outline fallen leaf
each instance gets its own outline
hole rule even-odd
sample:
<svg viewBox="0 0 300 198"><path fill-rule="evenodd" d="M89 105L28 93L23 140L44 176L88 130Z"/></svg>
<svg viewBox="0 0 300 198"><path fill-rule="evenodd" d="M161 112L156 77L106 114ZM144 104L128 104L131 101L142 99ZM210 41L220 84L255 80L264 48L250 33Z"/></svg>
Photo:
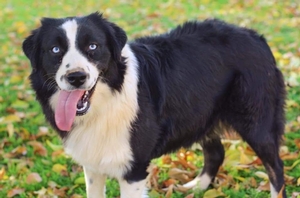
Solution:
<svg viewBox="0 0 300 198"><path fill-rule="evenodd" d="M189 177L190 172L189 171L185 171L177 168L173 168L171 169L170 169L168 173L169 177L180 181L182 183L186 183L191 180L193 179Z"/></svg>
<svg viewBox="0 0 300 198"><path fill-rule="evenodd" d="M194 193L188 195L184 198L194 198Z"/></svg>
<svg viewBox="0 0 300 198"><path fill-rule="evenodd" d="M4 177L6 172L3 166L0 171L0 179L1 181Z"/></svg>
<svg viewBox="0 0 300 198"><path fill-rule="evenodd" d="M170 185L168 188L168 189L165 195L166 198L171 198L171 197L173 193L173 191L174 185Z"/></svg>
<svg viewBox="0 0 300 198"><path fill-rule="evenodd" d="M47 156L47 149L44 147L42 143L35 141L31 141L27 143L32 146L34 150L34 152L35 154L43 156Z"/></svg>
<svg viewBox="0 0 300 198"><path fill-rule="evenodd" d="M77 177L79 178L75 179L74 183L77 184L85 184L85 178L83 177Z"/></svg>
<svg viewBox="0 0 300 198"><path fill-rule="evenodd" d="M292 165L293 166L285 167L284 166L284 170L291 170L295 168L300 162L300 159L296 160Z"/></svg>
<svg viewBox="0 0 300 198"><path fill-rule="evenodd" d="M300 196L300 192L294 192L293 191L292 196L291 198L299 198Z"/></svg>
<svg viewBox="0 0 300 198"><path fill-rule="evenodd" d="M269 181L265 182L265 181L261 182L260 181L259 187L257 189L261 191L270 191L270 185Z"/></svg>
<svg viewBox="0 0 300 198"><path fill-rule="evenodd" d="M10 153L6 156L10 158L19 156L26 155L27 153L27 148L24 146L19 146L17 147L10 152Z"/></svg>
<svg viewBox="0 0 300 198"><path fill-rule="evenodd" d="M56 164L54 164L52 168L53 171L57 173L61 173L62 171L66 171L67 170L66 165Z"/></svg>
<svg viewBox="0 0 300 198"><path fill-rule="evenodd" d="M54 151L63 149L63 146L61 145L56 145L52 143L48 140L46 140L46 144L53 150L54 150Z"/></svg>
<svg viewBox="0 0 300 198"><path fill-rule="evenodd" d="M177 183L178 182L174 179L170 178L171 179L168 179L164 181L163 182L163 183L165 187L170 187L168 186L173 185Z"/></svg>
<svg viewBox="0 0 300 198"><path fill-rule="evenodd" d="M34 194L39 195L36 197L45 197L46 193L47 193L47 189L43 187L39 190L35 191L34 190Z"/></svg>
<svg viewBox="0 0 300 198"><path fill-rule="evenodd" d="M39 127L38 133L36 134L36 138L38 138L48 135L49 131L48 127L47 127L41 126L43 127Z"/></svg>
<svg viewBox="0 0 300 198"><path fill-rule="evenodd" d="M29 185L30 184L34 183L38 183L42 181L42 179L38 173L31 173L27 176L26 181Z"/></svg>
<svg viewBox="0 0 300 198"><path fill-rule="evenodd" d="M14 188L10 190L9 190L7 194L7 197L11 198L9 197L15 197L13 196L18 195L24 192L24 189L20 188Z"/></svg>
<svg viewBox="0 0 300 198"><path fill-rule="evenodd" d="M9 123L20 122L21 120L22 119L18 116L14 114L13 115L9 115L5 117L2 119L0 119L0 123L9 124Z"/></svg>
<svg viewBox="0 0 300 198"><path fill-rule="evenodd" d="M53 189L53 194L59 197L68 197L66 195L66 191L69 189L67 187L63 187L58 189L56 188Z"/></svg>
<svg viewBox="0 0 300 198"><path fill-rule="evenodd" d="M256 176L265 180L269 180L269 179L268 175L264 172L260 171L259 171L255 172L255 174Z"/></svg>
<svg viewBox="0 0 300 198"><path fill-rule="evenodd" d="M29 105L28 102L27 102L20 100L16 100L12 105L13 108L26 109L30 106Z"/></svg>
<svg viewBox="0 0 300 198"><path fill-rule="evenodd" d="M14 133L14 125L12 123L8 123L7 125L7 129L9 137L13 137Z"/></svg>
<svg viewBox="0 0 300 198"><path fill-rule="evenodd" d="M215 189L212 189L208 190L204 193L203 198L212 198L221 197L225 197L225 195L222 191Z"/></svg>

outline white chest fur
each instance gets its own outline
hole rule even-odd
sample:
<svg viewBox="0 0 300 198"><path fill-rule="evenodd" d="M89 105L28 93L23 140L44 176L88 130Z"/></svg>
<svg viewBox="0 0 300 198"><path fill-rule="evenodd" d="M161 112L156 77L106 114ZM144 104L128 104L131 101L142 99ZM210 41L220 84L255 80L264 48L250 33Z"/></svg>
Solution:
<svg viewBox="0 0 300 198"><path fill-rule="evenodd" d="M137 90L138 79L137 62L135 57L127 44L122 51L122 56L127 58L127 68L121 93L112 93L106 83L98 82L94 93L91 99L91 106L89 111L86 115L78 117L74 120L73 128L68 137L64 143L66 153L70 155L76 161L80 164L94 171L113 177L120 178L127 169L130 168L130 161L134 160L130 145L130 136L131 124L135 119L138 111ZM57 93L51 99L51 105L54 110L57 103Z"/></svg>

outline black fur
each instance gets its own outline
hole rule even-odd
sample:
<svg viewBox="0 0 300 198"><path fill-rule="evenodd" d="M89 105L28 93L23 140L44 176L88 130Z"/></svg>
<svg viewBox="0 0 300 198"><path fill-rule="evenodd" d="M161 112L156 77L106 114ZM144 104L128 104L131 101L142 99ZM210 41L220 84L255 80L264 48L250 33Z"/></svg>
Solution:
<svg viewBox="0 0 300 198"><path fill-rule="evenodd" d="M218 20L207 20L203 22L188 22L166 34L136 39L129 44L139 63L139 73L138 96L139 110L136 121L132 124L131 139L131 146L134 156L133 167L124 177L127 181L132 182L142 180L147 176L146 169L151 159L155 158L183 147L189 147L196 142L200 143L203 147L205 159L205 165L202 172L214 177L223 161L224 157L224 150L218 135L215 131L219 129L220 123L237 131L241 136L254 150L264 163L271 181L278 193L284 184L283 171L283 165L278 153L278 149L284 130L284 109L285 89L282 75L276 66L275 60L268 45L263 37L252 30L231 25ZM121 57L121 50L125 44L127 39L126 35L122 29L104 19L96 13L79 19L92 22L88 25L94 25L100 36L105 38L107 48L109 49L103 70L106 76L106 82L113 90L121 91L126 67L126 59ZM55 85L48 89L44 87L44 83L55 83L46 81L47 69L39 66L47 64L42 62L43 51L40 44L47 33L42 29L62 22L66 19L55 20L45 19L42 27L36 31L24 41L23 48L26 55L31 61L33 69L30 78L38 99L42 106L47 119L63 138L65 133L60 132L55 124L52 111L49 106L48 99L56 90Z"/></svg>

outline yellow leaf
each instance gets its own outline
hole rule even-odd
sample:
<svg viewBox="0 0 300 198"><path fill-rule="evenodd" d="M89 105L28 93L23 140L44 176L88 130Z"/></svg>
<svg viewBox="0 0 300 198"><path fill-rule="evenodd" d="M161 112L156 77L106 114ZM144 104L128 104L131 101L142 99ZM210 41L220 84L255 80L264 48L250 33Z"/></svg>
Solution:
<svg viewBox="0 0 300 198"><path fill-rule="evenodd" d="M0 119L0 123L9 124L7 123L20 122L21 120L21 118L19 116L15 115L9 115L5 117L3 118L5 119Z"/></svg>
<svg viewBox="0 0 300 198"><path fill-rule="evenodd" d="M0 180L2 180L3 179L5 175L5 170L3 166L0 171Z"/></svg>
<svg viewBox="0 0 300 198"><path fill-rule="evenodd" d="M256 176L265 180L269 180L268 176L265 172L259 171L255 172L255 174Z"/></svg>
<svg viewBox="0 0 300 198"><path fill-rule="evenodd" d="M57 173L61 173L62 171L66 171L67 169L65 165L58 164L54 164L52 168L53 171Z"/></svg>
<svg viewBox="0 0 300 198"><path fill-rule="evenodd" d="M76 184L85 184L85 178L84 177L80 177L78 178L73 182Z"/></svg>
<svg viewBox="0 0 300 198"><path fill-rule="evenodd" d="M221 197L225 197L225 194L222 192L216 189L211 189L207 191L206 191L203 197L204 198L212 198Z"/></svg>
<svg viewBox="0 0 300 198"><path fill-rule="evenodd" d="M7 125L7 129L9 137L13 137L14 133L14 125L12 123L8 123Z"/></svg>
<svg viewBox="0 0 300 198"><path fill-rule="evenodd" d="M250 164L253 160L250 159L244 152L245 151L241 151L240 156L240 164Z"/></svg>
<svg viewBox="0 0 300 198"><path fill-rule="evenodd" d="M56 145L52 143L48 140L46 140L47 145L53 150L54 150L54 151L63 149L63 146L61 145Z"/></svg>

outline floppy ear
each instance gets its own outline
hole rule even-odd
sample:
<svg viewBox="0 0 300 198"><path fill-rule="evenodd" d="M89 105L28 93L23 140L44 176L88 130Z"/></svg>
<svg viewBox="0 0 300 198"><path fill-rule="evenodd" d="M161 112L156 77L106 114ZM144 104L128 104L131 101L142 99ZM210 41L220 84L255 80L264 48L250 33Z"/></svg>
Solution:
<svg viewBox="0 0 300 198"><path fill-rule="evenodd" d="M125 31L119 27L115 24L108 21L102 17L102 14L96 12L92 14L88 16L88 17L92 19L93 22L105 32L107 39L107 43L112 55L115 60L121 60L121 52L127 41L127 37Z"/></svg>
<svg viewBox="0 0 300 198"><path fill-rule="evenodd" d="M108 42L113 48L113 55L115 59L120 60L121 60L121 52L127 41L127 36L124 30L119 27L113 23L109 22L108 23L112 29L112 35Z"/></svg>
<svg viewBox="0 0 300 198"><path fill-rule="evenodd" d="M36 40L39 30L40 29L37 29L33 31L32 34L25 39L22 45L23 51L28 58L31 62L31 64L34 71L36 68L37 61L36 59L36 55L38 51L37 40L37 38Z"/></svg>

